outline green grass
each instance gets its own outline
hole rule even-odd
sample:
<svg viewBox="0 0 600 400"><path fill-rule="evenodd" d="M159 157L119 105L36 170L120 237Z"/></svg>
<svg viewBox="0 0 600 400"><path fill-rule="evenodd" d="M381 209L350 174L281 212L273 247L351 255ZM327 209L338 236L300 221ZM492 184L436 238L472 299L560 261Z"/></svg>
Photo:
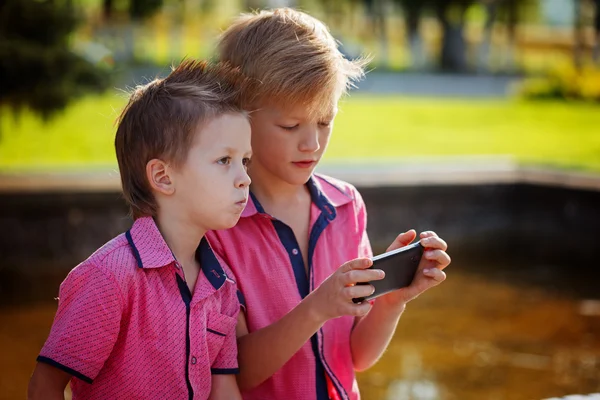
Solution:
<svg viewBox="0 0 600 400"><path fill-rule="evenodd" d="M551 165L600 171L600 107L592 104L556 102L529 102L513 100L479 100L475 99L453 100L389 97L361 97L357 96L342 104L329 154L332 158L353 157L361 158L433 155L437 156L458 155L513 155L519 162Z"/></svg>
<svg viewBox="0 0 600 400"><path fill-rule="evenodd" d="M416 156L505 155L513 155L519 162L600 171L600 107L581 103L503 101L499 100L459 100L393 97L370 97L356 95L342 102L326 159L331 161L345 159L387 159ZM76 169L114 167L116 163L113 152L114 121L125 100L122 95L107 94L101 97L89 97L79 102L46 124L25 111L16 120L5 110L1 111L0 170Z"/></svg>

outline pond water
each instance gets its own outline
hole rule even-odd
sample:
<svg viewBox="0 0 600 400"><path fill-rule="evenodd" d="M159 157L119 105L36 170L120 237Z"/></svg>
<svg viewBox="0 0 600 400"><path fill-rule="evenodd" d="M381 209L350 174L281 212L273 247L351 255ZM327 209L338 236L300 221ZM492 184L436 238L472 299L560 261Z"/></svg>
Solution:
<svg viewBox="0 0 600 400"><path fill-rule="evenodd" d="M538 399L562 396L573 393L587 393L600 392L600 293L597 289L600 273L591 269L586 273L575 267L529 266L466 267L456 261L448 272L448 281L409 304L389 349L377 365L358 376L364 400L501 400ZM36 356L48 333L57 306L51 301L0 307L0 400L24 399L28 378L34 366Z"/></svg>

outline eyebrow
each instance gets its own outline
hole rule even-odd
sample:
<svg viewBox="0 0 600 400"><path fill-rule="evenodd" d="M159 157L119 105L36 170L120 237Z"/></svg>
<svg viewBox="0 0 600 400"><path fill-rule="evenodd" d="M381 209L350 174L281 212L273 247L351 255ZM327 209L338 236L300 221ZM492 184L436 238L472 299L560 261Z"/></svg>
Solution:
<svg viewBox="0 0 600 400"><path fill-rule="evenodd" d="M240 152L238 150L231 147L225 146L227 147L223 147L221 150L226 152L229 153L236 153ZM246 155L247 154L252 154L252 150L248 150L250 151L241 152Z"/></svg>

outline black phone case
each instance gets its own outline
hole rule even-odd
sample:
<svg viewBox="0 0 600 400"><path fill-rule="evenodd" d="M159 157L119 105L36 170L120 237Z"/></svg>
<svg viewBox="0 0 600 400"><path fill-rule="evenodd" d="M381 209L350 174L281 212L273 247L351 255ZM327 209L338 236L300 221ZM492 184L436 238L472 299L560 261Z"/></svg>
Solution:
<svg viewBox="0 0 600 400"><path fill-rule="evenodd" d="M424 249L420 242L419 242L385 253L379 255L372 258L373 262L371 269L382 269L385 273L385 278L382 280L368 282L375 287L375 291L372 295L365 298L356 298L352 300L357 303L367 300L373 299L387 293L410 285L414 277L423 254Z"/></svg>

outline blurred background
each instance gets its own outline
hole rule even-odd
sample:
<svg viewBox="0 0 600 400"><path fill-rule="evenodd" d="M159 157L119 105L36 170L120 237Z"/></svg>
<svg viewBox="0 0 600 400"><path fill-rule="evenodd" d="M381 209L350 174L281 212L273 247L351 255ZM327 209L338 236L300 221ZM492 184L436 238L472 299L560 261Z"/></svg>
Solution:
<svg viewBox="0 0 600 400"><path fill-rule="evenodd" d="M369 213L369 232L375 251L381 253L398 231L434 229L449 242L452 261L447 281L410 304L387 353L375 367L358 375L364 399L468 399L536 399L600 392L600 299L597 254L600 249L600 0L246 0L5 0L0 2L0 355L0 399L23 398L36 357L48 333L56 307L58 286L69 270L113 236L127 229L131 222L119 193L118 173L113 148L114 122L131 88L165 74L183 58L212 58L217 35L242 11L292 5L326 22L348 59L368 54L373 58L366 79L342 101L333 138L320 170L349 181L362 191Z"/></svg>

